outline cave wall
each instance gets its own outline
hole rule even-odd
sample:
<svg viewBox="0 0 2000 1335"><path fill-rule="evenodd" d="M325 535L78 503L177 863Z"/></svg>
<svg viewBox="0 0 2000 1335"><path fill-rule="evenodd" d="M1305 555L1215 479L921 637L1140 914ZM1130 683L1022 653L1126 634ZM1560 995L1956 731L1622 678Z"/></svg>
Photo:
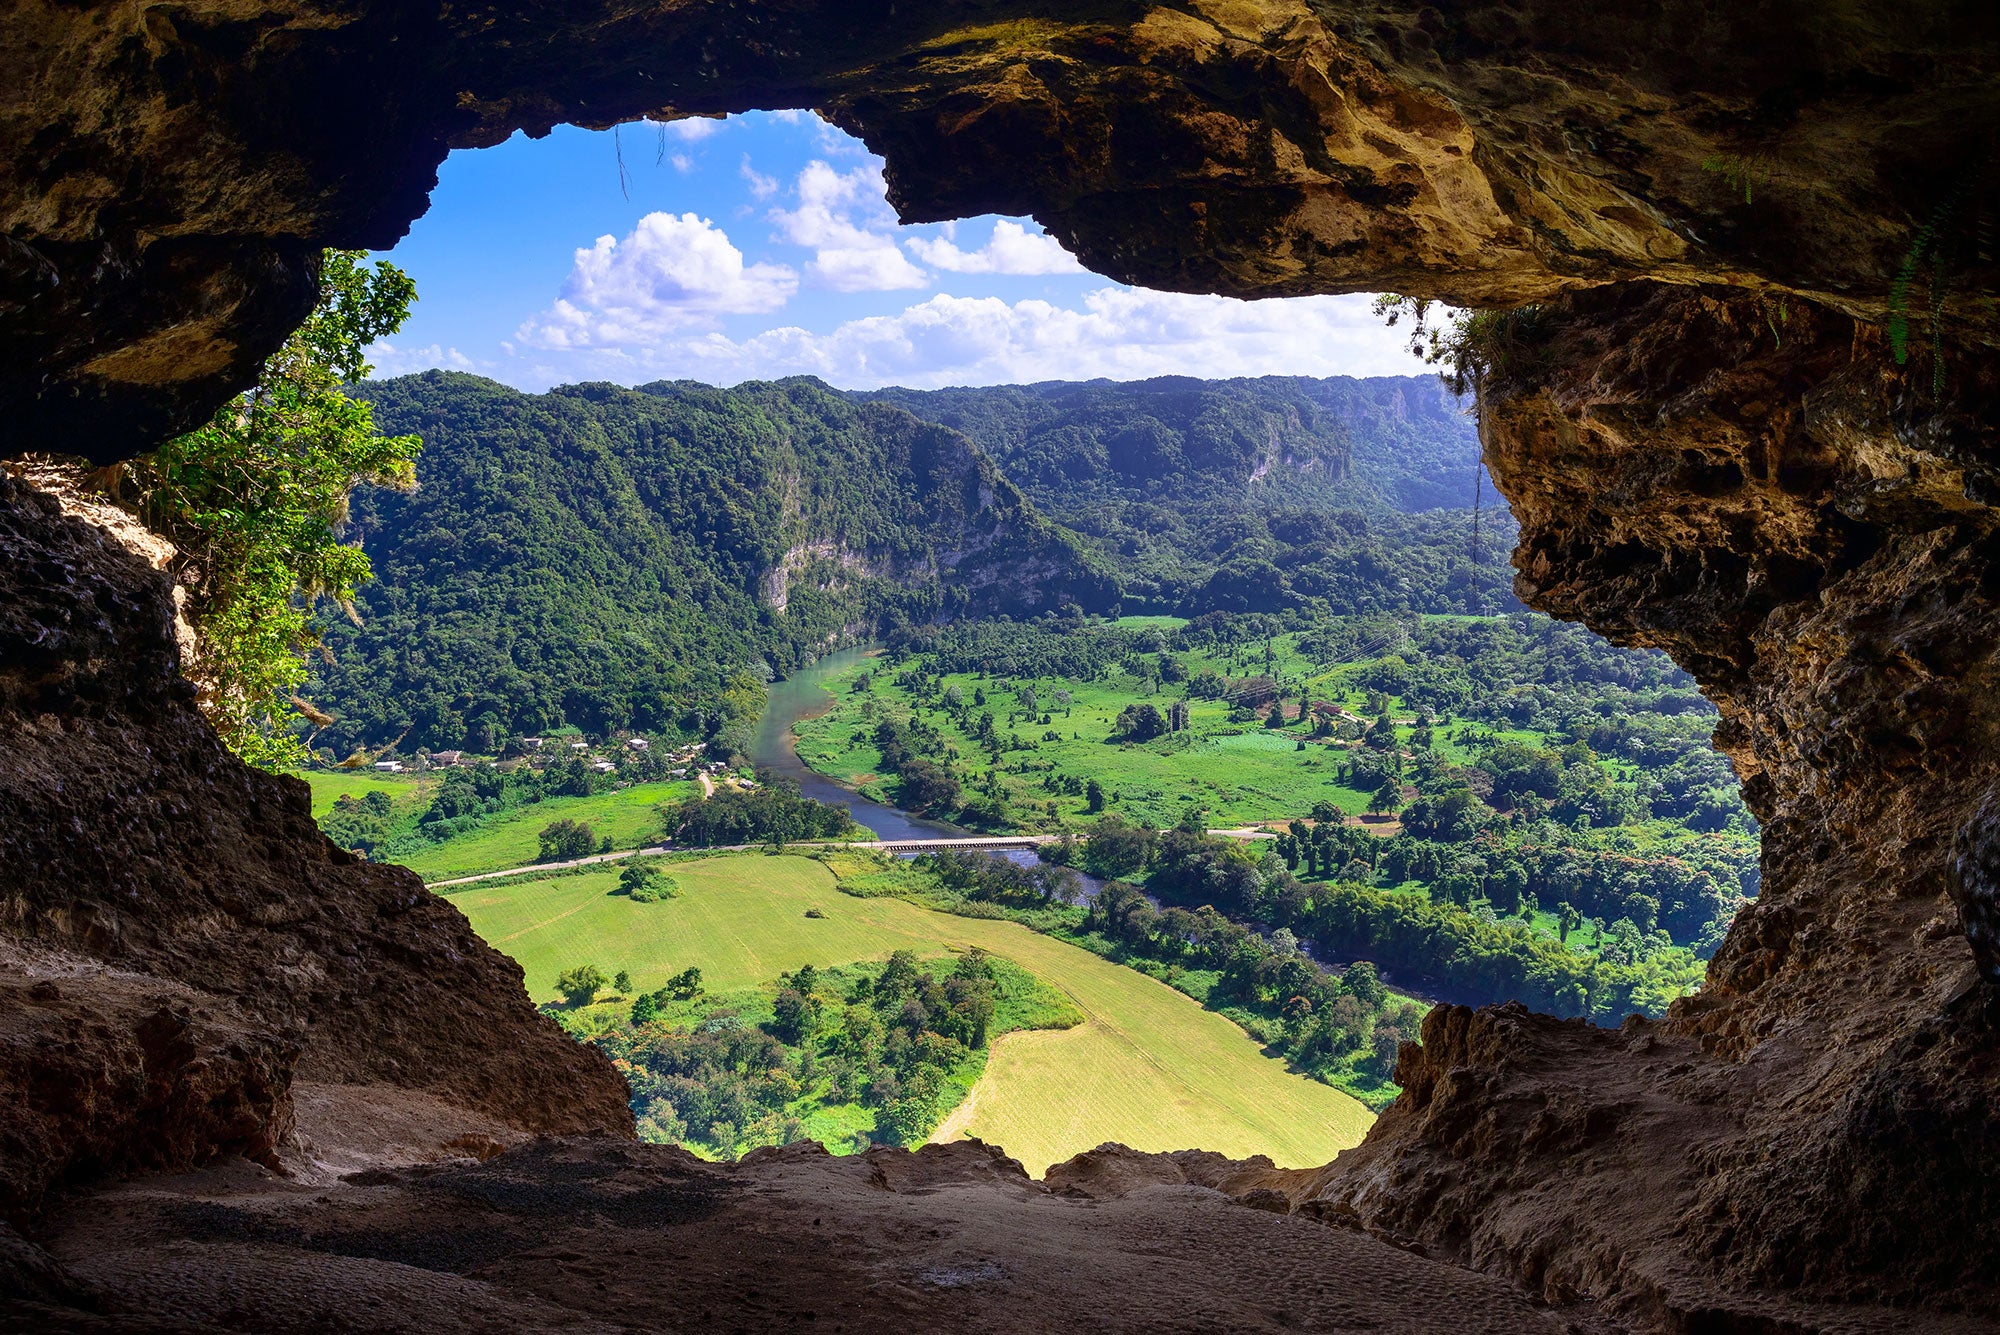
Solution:
<svg viewBox="0 0 2000 1335"><path fill-rule="evenodd" d="M1989 505L1992 450L1959 428L1994 419L1994 363L1974 353L1948 357L1942 400L1930 364L1896 363L1880 328L1795 302L1780 325L1769 300L1725 289L1632 284L1572 295L1511 319L1488 395L1485 458L1521 524L1516 587L1525 601L1626 643L1664 648L1691 671L1723 712L1716 743L1732 757L1763 830L1763 892L1736 920L1699 993L1676 1004L1667 1020L1602 1032L1509 1009L1435 1011L1400 1065L1406 1092L1361 1150L1304 1193L1375 1230L1521 1275L1555 1299L1610 1292L1684 1318L1713 1279L1840 1302L1883 1301L1999 1311L1989 1260L2000 1239L2000 1082L1990 937L1993 884L1959 865L1994 853L1989 797L2000 778L1995 687L2000 681L2000 533Z"/></svg>
<svg viewBox="0 0 2000 1335"><path fill-rule="evenodd" d="M1508 1008L1437 1011L1401 1063L1406 1092L1359 1151L1283 1187L1303 1209L1507 1275L1558 1301L1597 1296L1690 1328L1794 1329L1715 1318L1717 1285L1749 1312L1761 1290L1999 1311L1986 1269L1998 1209L1992 987L2000 927L2000 801L1993 792L1995 399L1994 142L2000 103L2000 9L1948 0L1845 6L1798 0L1377 4L1266 0L1081 3L530 5L489 9L294 0L194 0L175 6L29 2L0 17L5 173L0 179L0 453L39 447L120 459L212 411L310 303L318 247L390 244L420 210L445 151L573 123L811 104L885 154L894 202L913 221L988 210L1033 214L1102 273L1163 287L1251 296L1380 288L1525 311L1506 321L1485 405L1486 460L1521 521L1520 592L1532 604L1682 661L1724 712L1719 734L1766 829L1765 894L1736 924L1701 993L1663 1022L1601 1031ZM470 1033L411 1035L362 980L383 970L415 987L440 958L469 971L463 1011L539 1035L454 913L393 873L348 868L311 836L297 791L241 771L200 734L156 653L140 708L128 673L35 668L4 721L36 764L0 800L0 840L61 872L8 886L12 932L112 968L130 962L255 1015L266 1039L228 1049L248 1111L206 1136L256 1151L278 1119L288 1051L356 1077L443 1081L553 1127L563 1081L611 1092L542 1036L448 1074ZM57 623L118 625L86 574L116 564L14 492L5 607L32 609L0 660L30 662ZM151 860L141 891L87 833L110 821ZM234 1020L187 1011L186 1031L226 1035ZM264 946L231 958L235 933Z"/></svg>
<svg viewBox="0 0 2000 1335"><path fill-rule="evenodd" d="M597 1052L575 1044L529 1006L518 965L478 939L463 916L404 868L368 864L333 846L312 822L305 783L247 768L224 748L195 706L193 689L179 674L171 585L165 575L47 495L0 471L0 1222L32 1217L51 1188L110 1172L184 1168L230 1152L276 1166L295 1151L294 1081L419 1091L528 1133L624 1132L632 1127L624 1082Z"/></svg>

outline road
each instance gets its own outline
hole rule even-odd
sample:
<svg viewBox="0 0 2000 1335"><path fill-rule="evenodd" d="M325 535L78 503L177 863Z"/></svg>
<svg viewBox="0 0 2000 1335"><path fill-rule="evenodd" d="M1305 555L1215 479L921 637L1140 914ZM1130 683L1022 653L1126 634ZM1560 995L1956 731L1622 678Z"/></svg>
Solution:
<svg viewBox="0 0 2000 1335"><path fill-rule="evenodd" d="M789 849L844 848L906 854L954 850L994 851L1034 848L1041 844L1058 841L1055 835L1022 835L883 841L815 841L786 844ZM746 851L768 847L763 844L707 847L685 847L661 845L597 854L571 860L536 863L518 867L427 883L431 888L459 885L531 872L571 869L618 861L637 856L682 852L713 853Z"/></svg>

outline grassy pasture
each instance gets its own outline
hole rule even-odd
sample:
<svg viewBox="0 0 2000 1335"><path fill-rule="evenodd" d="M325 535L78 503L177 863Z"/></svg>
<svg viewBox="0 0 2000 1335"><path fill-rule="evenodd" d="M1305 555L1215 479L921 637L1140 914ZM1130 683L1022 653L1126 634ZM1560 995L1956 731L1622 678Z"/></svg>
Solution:
<svg viewBox="0 0 2000 1335"><path fill-rule="evenodd" d="M1116 671L1107 679L1087 683L1054 678L1010 682L1008 691L974 673L949 676L969 701L983 687L1002 737L1011 733L1032 744L1032 750L1003 752L999 765L1017 826L1033 829L1089 818L1082 796L1049 792L1044 774L1099 780L1111 799L1108 809L1156 826L1171 825L1191 803L1207 806L1211 825L1225 827L1302 817L1319 801L1329 801L1350 815L1365 811L1370 794L1336 781L1346 749L1336 742L1309 740L1310 727L1265 728L1261 720L1231 722L1226 701L1192 700L1189 733L1138 744L1110 743L1116 717L1126 705L1151 702L1163 710L1182 693L1177 686L1154 692L1141 680ZM906 715L912 701L893 684L894 673L872 659L828 679L834 707L795 726L798 755L814 770L876 796L894 798L875 788L880 760L871 735L880 709ZM1296 653L1295 636L1280 636L1268 663L1259 652L1233 661L1227 654L1190 652L1177 655L1193 675L1209 667L1229 677L1269 674L1310 683L1311 696L1359 709L1366 695L1348 682L1357 665L1318 666ZM985 772L987 756L940 710L925 713L973 773ZM1016 704L1015 689L1031 683L1049 723L1004 720ZM863 671L876 671L868 692L851 689ZM1056 690L1068 690L1074 699L1067 709L1053 705ZM1457 747L1445 743L1446 755L1460 761ZM1287 702L1287 718L1296 716L1296 699ZM1391 702L1399 717L1406 715L1399 700Z"/></svg>
<svg viewBox="0 0 2000 1335"><path fill-rule="evenodd" d="M498 813L477 829L448 841L407 852L399 860L430 882L533 864L539 853L539 832L556 819L567 818L588 824L600 838L608 835L617 849L641 847L658 841L660 835L659 804L683 799L697 791L696 785L686 780L643 783L589 797L553 798Z"/></svg>
<svg viewBox="0 0 2000 1335"><path fill-rule="evenodd" d="M972 1096L939 1127L938 1139L972 1135L1002 1145L1034 1171L1110 1139L1147 1150L1199 1147L1239 1156L1263 1153L1285 1166L1315 1166L1359 1140L1372 1119L1361 1104L1330 1087L1290 1074L1231 1023L1157 980L1011 922L958 918L893 898L858 899L840 893L824 865L800 856L741 855L678 863L671 870L683 891L676 899L641 905L611 894L617 875L610 871L498 886L470 886L450 896L486 940L522 963L534 999L553 1000L556 974L579 963L630 971L636 991L657 988L683 967L699 966L712 993L756 986L809 962L820 967L883 957L901 947L927 954L980 946L1060 989L1086 1018L1069 1030L1011 1034L999 1039Z"/></svg>
<svg viewBox="0 0 2000 1335"><path fill-rule="evenodd" d="M426 796L435 780L425 776L392 774L366 770L346 771L306 771L293 775L307 782L312 792L312 814L317 819L324 816L338 798L350 795L358 798L372 792L385 792L392 800L401 803L420 796Z"/></svg>

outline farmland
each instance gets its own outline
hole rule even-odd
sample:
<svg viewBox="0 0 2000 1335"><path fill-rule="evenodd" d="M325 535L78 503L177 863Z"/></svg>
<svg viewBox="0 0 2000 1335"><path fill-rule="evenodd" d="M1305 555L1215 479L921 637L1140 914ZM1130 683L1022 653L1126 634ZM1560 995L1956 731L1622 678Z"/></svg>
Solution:
<svg viewBox="0 0 2000 1335"><path fill-rule="evenodd" d="M1327 1086L1293 1075L1230 1022L1157 980L1011 922L957 917L895 899L844 896L823 864L806 857L743 855L674 862L679 897L644 905L612 893L617 877L609 871L468 888L450 896L487 940L522 963L532 998L551 1001L559 972L586 963L629 972L634 992L656 988L688 966L699 967L712 994L761 986L804 965L835 966L909 949L927 957L981 946L1064 993L1085 1018L1074 1028L1001 1037L967 1104L944 1122L940 1136L972 1135L1001 1144L1034 1171L1109 1139L1147 1150L1202 1147L1237 1156L1262 1153L1287 1166L1317 1165L1360 1139L1371 1118L1361 1104Z"/></svg>

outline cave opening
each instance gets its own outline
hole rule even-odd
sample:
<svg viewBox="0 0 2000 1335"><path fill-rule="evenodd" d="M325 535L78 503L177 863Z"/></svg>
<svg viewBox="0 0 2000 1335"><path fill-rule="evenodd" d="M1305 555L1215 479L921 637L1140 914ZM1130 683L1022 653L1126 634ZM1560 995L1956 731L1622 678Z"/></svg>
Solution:
<svg viewBox="0 0 2000 1335"><path fill-rule="evenodd" d="M1358 14L1189 4L968 28L955 7L897 25L806 6L747 37L720 11L481 19L376 12L325 29L266 14L267 43L183 13L100 41L78 14L26 13L19 169L6 185L9 454L62 442L109 464L207 416L303 314L322 247L386 245L417 210L446 147L496 143L514 130L805 101L885 154L889 195L908 219L1032 215L1091 269L1181 292L1290 297L1374 287L1505 310L1485 399L1483 455L1516 523L1522 601L1621 645L1670 653L1720 713L1716 736L1761 824L1761 881L1708 962L1702 989L1661 1019L1594 1027L1519 1004L1438 1007L1397 1063L1400 1094L1357 1149L1316 1171L1197 1154L1086 1153L1038 1185L981 1145L826 1160L802 1148L760 1150L725 1171L631 1140L622 1081L521 1003L522 975L407 871L357 860L319 836L304 793L227 756L176 677L170 594L144 560L13 477L0 481L0 887L5 889L6 1297L31 1319L319 1329L356 1293L466 1329L697 1310L786 1322L869 1318L996 1328L1037 1302L1053 1329L1113 1324L1105 1297L1150 1299L1130 1324L1425 1326L1441 1310L1480 1314L1493 1329L1679 1329L1992 1328L1994 933L1991 273L1981 135L1996 102L1992 31L1953 10L1883 32L1846 14L1747 4L1712 29L1567 12ZM315 129L291 90L339 87L365 155ZM602 1263L668 1245L679 1267Z"/></svg>

